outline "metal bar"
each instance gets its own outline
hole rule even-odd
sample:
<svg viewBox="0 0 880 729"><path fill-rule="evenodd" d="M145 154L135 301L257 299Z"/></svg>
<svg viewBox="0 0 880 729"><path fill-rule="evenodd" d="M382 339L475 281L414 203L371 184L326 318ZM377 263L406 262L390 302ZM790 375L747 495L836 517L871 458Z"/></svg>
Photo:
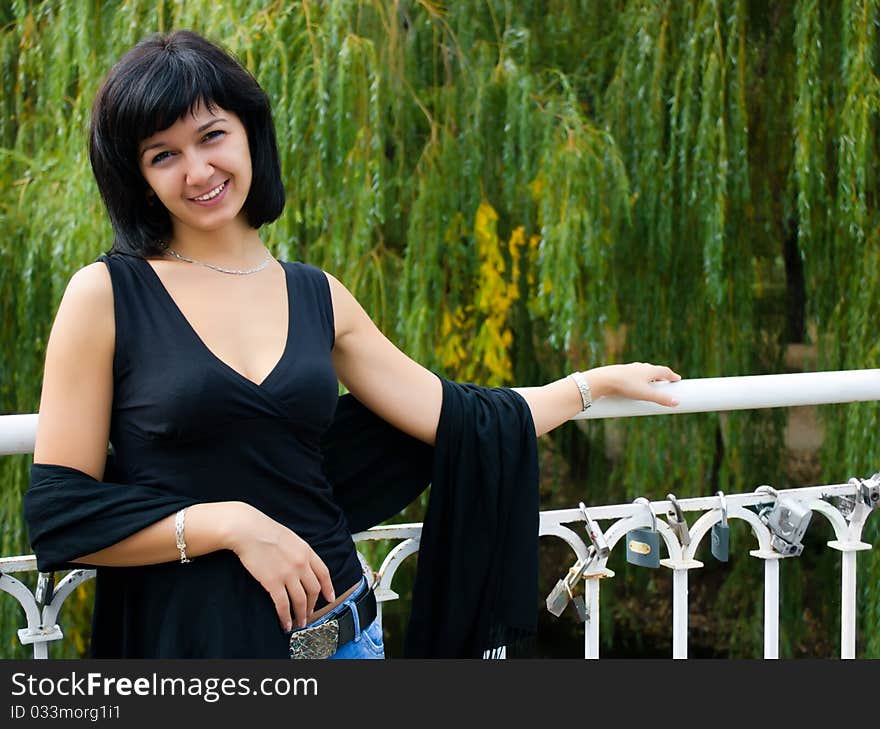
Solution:
<svg viewBox="0 0 880 729"><path fill-rule="evenodd" d="M653 387L662 388L681 403L673 409L653 403L622 398L603 398L597 401L584 413L577 415L574 419L592 419L725 411L880 400L880 369L731 377L686 379L675 383L655 383Z"/></svg>
<svg viewBox="0 0 880 729"><path fill-rule="evenodd" d="M591 579L587 579L585 588L586 594L588 615L585 627L585 659L599 659L599 598L600 584L601 580L598 578Z"/></svg>
<svg viewBox="0 0 880 729"><path fill-rule="evenodd" d="M673 574L673 659L687 659L688 601L688 569L674 569Z"/></svg>
<svg viewBox="0 0 880 729"><path fill-rule="evenodd" d="M833 496L852 495L856 489L851 483L803 487L788 489L776 489L780 495L789 495L807 503L824 495ZM604 506L590 506L590 516L595 520L610 520L628 517L645 509L644 505L634 505L630 503ZM583 521L583 516L578 508L543 510L540 515L542 527L550 524ZM773 497L764 493L726 494L726 500L730 508L752 506L773 501ZM683 511L707 511L718 508L719 501L717 496L679 499L678 504ZM651 510L656 514L664 516L672 503L667 500L650 501Z"/></svg>
<svg viewBox="0 0 880 729"><path fill-rule="evenodd" d="M764 659L778 659L779 615L779 559L769 558L764 560L765 564L765 588L764 611Z"/></svg>
<svg viewBox="0 0 880 729"><path fill-rule="evenodd" d="M856 567L857 551L844 551L841 555L842 590L841 611L841 659L855 659L856 629Z"/></svg>
<svg viewBox="0 0 880 729"><path fill-rule="evenodd" d="M38 414L23 414L21 415L6 415L0 416L0 455L25 454L33 453L37 426Z"/></svg>

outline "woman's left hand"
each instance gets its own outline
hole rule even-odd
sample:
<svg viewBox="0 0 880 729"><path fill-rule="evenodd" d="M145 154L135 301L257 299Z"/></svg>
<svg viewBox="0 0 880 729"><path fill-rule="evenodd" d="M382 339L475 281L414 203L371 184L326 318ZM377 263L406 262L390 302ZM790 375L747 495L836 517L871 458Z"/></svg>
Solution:
<svg viewBox="0 0 880 729"><path fill-rule="evenodd" d="M681 376L668 367L639 362L620 365L608 365L589 370L584 373L590 385L594 400L604 396L614 396L653 402L666 406L674 407L679 404L676 399L664 391L664 388L651 387L652 382L675 382L680 380Z"/></svg>

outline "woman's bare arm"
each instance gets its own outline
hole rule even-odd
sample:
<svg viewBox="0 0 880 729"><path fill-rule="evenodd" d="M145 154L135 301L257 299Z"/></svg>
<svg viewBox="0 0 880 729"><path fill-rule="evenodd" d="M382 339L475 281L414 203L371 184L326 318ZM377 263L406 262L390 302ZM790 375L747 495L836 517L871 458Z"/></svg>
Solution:
<svg viewBox="0 0 880 729"><path fill-rule="evenodd" d="M429 444L434 443L442 402L442 386L435 375L409 358L381 333L352 295L337 279L327 273L333 301L336 335L333 359L338 377L349 390L371 410L401 430ZM610 395L646 400L669 406L677 404L661 390L650 387L652 380L676 381L681 377L667 367L638 363L599 367L585 372L594 400ZM582 399L576 383L569 377L537 387L514 388L528 403L539 436L569 420L582 410Z"/></svg>
<svg viewBox="0 0 880 729"><path fill-rule="evenodd" d="M110 546L76 559L74 563L89 566L134 566L175 561L181 557L176 547L175 528L175 515L171 514ZM222 549L231 548L233 526L237 523L240 510L248 507L242 502L209 502L195 504L186 508L185 516L185 540L187 558L193 558Z"/></svg>
<svg viewBox="0 0 880 729"><path fill-rule="evenodd" d="M622 365L608 365L584 371L594 401L610 395L654 402L671 407L678 405L677 401L659 389L651 388L650 383L656 381L674 382L680 380L680 376L668 367L639 362ZM557 427L582 411L583 401L579 390L573 379L566 377L539 387L514 388L529 404L535 424L536 432L539 436Z"/></svg>
<svg viewBox="0 0 880 729"><path fill-rule="evenodd" d="M334 277L327 274L330 284L336 329L333 362L339 380L362 402L375 413L401 430L429 444L434 443L442 402L442 386L438 377L408 357L382 334L350 292Z"/></svg>
<svg viewBox="0 0 880 729"><path fill-rule="evenodd" d="M103 263L95 263L77 272L70 281L62 299L48 341L34 457L36 463L56 464L78 469L98 480L102 480L106 459L112 398L112 370L115 335L112 288L108 272Z"/></svg>

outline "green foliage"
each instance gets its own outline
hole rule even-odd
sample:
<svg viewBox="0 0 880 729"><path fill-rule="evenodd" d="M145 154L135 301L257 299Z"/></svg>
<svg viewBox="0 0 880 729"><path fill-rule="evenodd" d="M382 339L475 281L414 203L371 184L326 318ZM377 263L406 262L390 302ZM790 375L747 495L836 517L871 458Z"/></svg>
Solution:
<svg viewBox="0 0 880 729"><path fill-rule="evenodd" d="M803 264L806 322L822 370L876 367L880 257L878 27L880 0L748 2L744 0L553 0L549 2L388 0L276 2L0 0L0 378L0 412L33 412L38 408L41 367L53 314L70 275L109 247L112 238L86 159L88 109L104 73L123 52L149 32L189 26L223 43L243 60L272 98L288 202L283 218L265 231L265 240L278 257L305 259L335 274L353 291L383 330L417 361L449 376L496 384L537 384L576 368L634 359L670 363L687 378L781 372L794 273L786 264L787 241ZM636 419L552 435L543 450L549 461L569 464L553 478L542 508L628 500L634 497L750 490L762 482L791 486L784 465L783 411ZM834 483L878 470L877 405L824 408L823 476ZM723 587L706 599L726 628L707 650L741 656L760 654L760 571L738 562ZM27 458L0 459L1 554L29 552L19 511L27 483ZM862 654L880 657L880 559L872 552L860 556ZM608 640L626 646L625 592L646 580L621 573L603 613ZM0 601L0 636L13 636L21 616ZM796 653L810 627L797 621L785 634L785 651ZM806 592L800 597L831 626L833 607ZM812 559L810 569L830 578L833 555ZM83 607L70 632L85 632L87 612ZM621 454L607 462L602 456L612 440Z"/></svg>

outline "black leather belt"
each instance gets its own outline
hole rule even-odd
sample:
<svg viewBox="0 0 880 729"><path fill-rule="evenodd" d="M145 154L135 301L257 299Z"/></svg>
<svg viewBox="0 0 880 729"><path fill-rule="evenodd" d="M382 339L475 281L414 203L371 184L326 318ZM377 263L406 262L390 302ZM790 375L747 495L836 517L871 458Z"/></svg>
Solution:
<svg viewBox="0 0 880 729"><path fill-rule="evenodd" d="M376 619L377 609L374 591L371 588L355 599L351 606L346 606L341 612L330 619L318 625L293 632L290 637L290 659L310 658L323 659L332 655L341 647L353 639L355 635L355 626L352 608L357 610L360 631L364 630Z"/></svg>

